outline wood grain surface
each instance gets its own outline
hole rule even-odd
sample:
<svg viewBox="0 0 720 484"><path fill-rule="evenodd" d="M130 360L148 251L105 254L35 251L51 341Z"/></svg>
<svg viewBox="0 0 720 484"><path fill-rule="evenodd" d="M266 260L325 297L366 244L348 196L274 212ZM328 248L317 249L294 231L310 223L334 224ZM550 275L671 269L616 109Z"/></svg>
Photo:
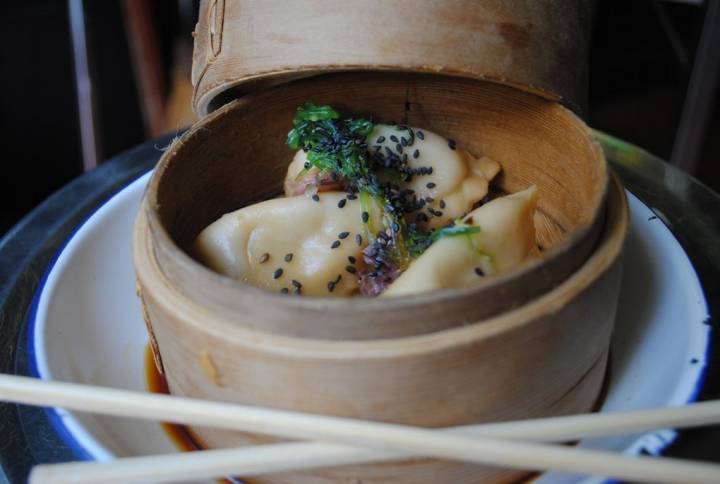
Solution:
<svg viewBox="0 0 720 484"><path fill-rule="evenodd" d="M231 98L292 79L333 71L353 70L422 72L496 81L565 102L581 113L586 104L588 43L591 26L591 2L587 0L444 0L368 0L360 2L349 0L311 0L302 2L233 0L204 0L201 4L199 20L194 33L195 49L193 65L194 107L200 115L207 114Z"/></svg>

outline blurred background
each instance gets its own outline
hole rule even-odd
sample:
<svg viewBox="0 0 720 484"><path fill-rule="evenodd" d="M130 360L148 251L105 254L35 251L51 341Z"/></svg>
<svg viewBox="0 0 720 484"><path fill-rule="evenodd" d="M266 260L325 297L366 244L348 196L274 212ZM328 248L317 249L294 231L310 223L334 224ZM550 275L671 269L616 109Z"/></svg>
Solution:
<svg viewBox="0 0 720 484"><path fill-rule="evenodd" d="M27 0L0 2L0 74L0 160L0 236L56 189L106 160L138 144L168 132L176 132L195 121L190 105L191 32L197 18L198 0ZM714 189L720 192L720 96L716 95L720 68L720 0L598 0L590 59L590 109L588 117L589 125L638 145L684 169Z"/></svg>

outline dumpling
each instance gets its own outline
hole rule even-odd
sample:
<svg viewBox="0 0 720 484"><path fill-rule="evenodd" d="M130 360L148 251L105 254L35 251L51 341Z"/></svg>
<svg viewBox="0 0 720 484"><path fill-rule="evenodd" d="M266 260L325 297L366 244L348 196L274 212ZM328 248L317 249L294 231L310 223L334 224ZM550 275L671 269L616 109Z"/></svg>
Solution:
<svg viewBox="0 0 720 484"><path fill-rule="evenodd" d="M432 132L415 128L403 128L393 125L378 124L367 138L370 154L385 156L390 153L401 158L407 154L407 168L421 170L426 174L415 174L409 182L398 182L401 189L412 190L417 198L426 201L426 205L420 212L429 220L417 222L423 228L435 228L444 226L470 211L475 204L487 195L490 181L498 174L501 165L487 156L476 158L465 151L456 148L454 143ZM296 154L288 169L284 184L285 196L302 195L309 187L314 193L341 189L342 181L328 174L321 176L316 168L312 167L303 173L308 158L301 149ZM415 222L419 213L412 213L408 222Z"/></svg>
<svg viewBox="0 0 720 484"><path fill-rule="evenodd" d="M399 184L401 188L413 190L418 199L431 200L423 211L430 219L419 224L422 228L435 228L444 226L469 212L475 204L487 195L490 181L500 170L500 165L488 157L475 158L467 152L456 147L454 142L427 130L416 128L403 128L393 125L378 124L368 138L370 153L391 151L401 156L407 154L408 166L414 169L431 169L430 174L414 175L410 181Z"/></svg>
<svg viewBox="0 0 720 484"><path fill-rule="evenodd" d="M537 188L533 186L523 191L493 200L471 212L463 218L463 223L480 227L480 232L472 234L446 237L439 240L432 245L401 274L381 296L389 297L419 293L443 288L462 287L471 285L481 277L514 268L527 258L535 246L535 233L533 219L537 196Z"/></svg>
<svg viewBox="0 0 720 484"><path fill-rule="evenodd" d="M360 206L358 199L347 199L345 193L328 192L317 195L318 201L306 196L273 199L246 207L224 215L201 232L195 241L195 252L199 260L213 270L269 290L315 296L350 296L358 290L357 276L362 262L362 250L366 244Z"/></svg>

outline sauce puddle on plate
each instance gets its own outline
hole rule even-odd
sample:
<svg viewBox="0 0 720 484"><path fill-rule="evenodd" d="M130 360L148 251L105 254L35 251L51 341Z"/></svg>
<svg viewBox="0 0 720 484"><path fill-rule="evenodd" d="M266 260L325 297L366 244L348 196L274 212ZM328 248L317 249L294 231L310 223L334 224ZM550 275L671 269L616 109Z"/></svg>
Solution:
<svg viewBox="0 0 720 484"><path fill-rule="evenodd" d="M159 422L163 429L174 445L180 450L184 452L194 451L203 449L196 441L188 428L182 425L163 422ZM154 361L152 350L148 343L145 352L145 361L144 363L147 389L153 393L166 394L170 394L166 380L158 371Z"/></svg>
<svg viewBox="0 0 720 484"><path fill-rule="evenodd" d="M163 422L159 422L163 430L175 446L182 452L190 452L194 451L205 450L202 446L198 444L190 429L183 425ZM170 394L167 382L157 369L151 347L148 343L145 352L144 365L145 371L146 385L149 392L162 394ZM234 478L227 477L222 479L216 479L217 484L240 484L248 481L241 481Z"/></svg>

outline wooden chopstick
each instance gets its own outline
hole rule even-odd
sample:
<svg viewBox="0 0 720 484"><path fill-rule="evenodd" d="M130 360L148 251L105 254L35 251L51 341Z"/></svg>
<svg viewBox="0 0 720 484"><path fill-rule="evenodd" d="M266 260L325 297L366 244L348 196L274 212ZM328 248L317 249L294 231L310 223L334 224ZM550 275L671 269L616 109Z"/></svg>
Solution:
<svg viewBox="0 0 720 484"><path fill-rule="evenodd" d="M0 400L33 405L62 407L73 410L182 424L241 430L246 430L245 420L241 418L236 422L236 410L238 405L224 403L80 384L56 382L0 373ZM591 437L628 434L657 429L692 427L720 423L720 400L715 400L674 407L607 413L597 413L469 425L436 430L470 436L484 436L547 442L568 441ZM116 393L118 398L131 397L134 403L133 407L121 406L117 409L104 406L108 402L113 403ZM88 401L82 401L87 390L102 390L88 395ZM171 407L165 407L166 398L176 403ZM197 412L198 405L204 408L205 412Z"/></svg>
<svg viewBox="0 0 720 484"><path fill-rule="evenodd" d="M397 460L409 457L407 454L370 450L332 444L306 442L273 444L232 449L209 450L165 455L122 458L107 462L90 462L37 465L30 474L29 484L70 484L151 482L170 482L239 476L244 477L333 466ZM617 457L612 454L593 452L594 465L603 457L608 455L614 458L606 462L608 470L604 473L592 472L598 474L640 482L671 483L717 483L717 466L677 459L644 457ZM569 449L568 458L573 458L577 449Z"/></svg>
<svg viewBox="0 0 720 484"><path fill-rule="evenodd" d="M217 478L229 475L249 476L335 466L383 462L414 457L407 453L383 451L316 442L274 444L234 449L210 450L188 453L179 461L177 455L125 458L107 463L92 462L44 465L34 468L29 484L56 483L130 482L147 478L149 472L156 482L171 482L181 475L185 479ZM526 438L530 440L571 440L585 436L595 436L628 433L664 428L680 428L716 423L720 418L720 402L714 401L679 407L608 414L591 414L468 426L436 430L440 432L462 433L469 436L488 435L509 438Z"/></svg>
<svg viewBox="0 0 720 484"><path fill-rule="evenodd" d="M496 437L473 437L405 426L252 407L76 384L43 381L31 378L0 374L0 399L19 403L62 407L74 410L198 425L211 425L290 438L318 440L370 448L383 452L396 452L531 470L550 470L599 475L646 482L674 482L697 483L720 482L720 465L692 462L675 459L658 459L618 456L610 453L532 443L503 440ZM162 469L146 466L143 478L156 479L150 469L168 474L188 456L177 454L167 457L144 457L146 462L156 459L170 459L173 463L162 461ZM217 475L217 467L203 467L206 476ZM187 471L174 477L188 479Z"/></svg>

